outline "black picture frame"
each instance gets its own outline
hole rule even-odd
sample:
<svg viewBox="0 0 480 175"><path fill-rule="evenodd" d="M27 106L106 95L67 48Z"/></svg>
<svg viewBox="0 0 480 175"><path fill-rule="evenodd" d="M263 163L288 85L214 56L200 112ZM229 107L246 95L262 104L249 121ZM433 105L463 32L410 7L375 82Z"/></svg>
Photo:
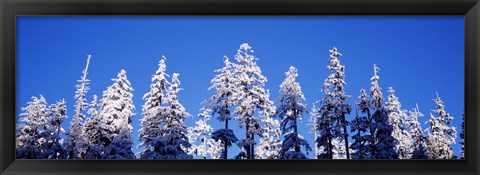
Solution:
<svg viewBox="0 0 480 175"><path fill-rule="evenodd" d="M478 0L227 0L96 0L0 0L1 26L0 71L0 174L160 174L388 174L454 174L471 175L480 173L479 151L480 147L479 142L479 88L480 28L480 4ZM15 60L15 17L20 15L464 15L465 19L465 150L465 160L15 160L15 75L16 71Z"/></svg>

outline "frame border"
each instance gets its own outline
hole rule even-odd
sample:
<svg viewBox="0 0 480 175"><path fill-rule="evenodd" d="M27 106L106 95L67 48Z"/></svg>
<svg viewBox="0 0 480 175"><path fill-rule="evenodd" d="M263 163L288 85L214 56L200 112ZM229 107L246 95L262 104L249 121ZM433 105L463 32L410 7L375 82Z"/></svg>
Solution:
<svg viewBox="0 0 480 175"><path fill-rule="evenodd" d="M183 174L320 174L442 174L459 174L468 175L479 174L480 167L479 122L479 90L480 26L480 5L479 0L326 0L231 0L227 2L220 0L206 0L202 1L192 0L102 0L98 1L90 0L0 0L0 125L0 174ZM15 18L22 15L180 15L463 15L465 19L465 113L466 151L465 160L246 160L103 160L15 160L15 95L16 77L15 54L16 50L15 37Z"/></svg>

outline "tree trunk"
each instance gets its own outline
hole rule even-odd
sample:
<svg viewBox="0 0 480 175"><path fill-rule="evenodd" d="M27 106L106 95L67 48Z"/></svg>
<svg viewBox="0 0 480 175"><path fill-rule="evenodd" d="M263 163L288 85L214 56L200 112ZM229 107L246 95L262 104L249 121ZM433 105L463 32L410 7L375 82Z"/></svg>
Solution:
<svg viewBox="0 0 480 175"><path fill-rule="evenodd" d="M347 159L350 159L349 149L348 140L347 128L346 125L347 125L345 117L345 113L343 111L342 114L342 119L344 134L345 139L343 140L345 140L346 156Z"/></svg>
<svg viewBox="0 0 480 175"><path fill-rule="evenodd" d="M254 151L255 144L251 144L250 146L251 152L251 159L255 159L255 154L254 153L255 149ZM252 137L251 135L252 141L256 140L254 138L254 133L251 133Z"/></svg>
<svg viewBox="0 0 480 175"><path fill-rule="evenodd" d="M327 133L328 149L327 148L328 157L329 159L333 159L332 142L332 137L330 131L330 127L328 127L328 123L325 125L327 125L326 129Z"/></svg>
<svg viewBox="0 0 480 175"><path fill-rule="evenodd" d="M370 111L370 109L367 109L368 120L369 126L368 125L370 133L370 134L373 139L375 135L375 128L373 128L371 127L372 123L372 119ZM372 148L371 151L371 155L372 153L371 157L372 159L375 155L375 148ZM368 141L371 143L369 143L371 147L375 145L375 141L374 138L372 142L372 140Z"/></svg>
<svg viewBox="0 0 480 175"><path fill-rule="evenodd" d="M227 144L225 139L224 142L224 150L223 154L224 152L223 158L226 159L227 159ZM225 129L228 130L228 119L226 119L225 122Z"/></svg>
<svg viewBox="0 0 480 175"><path fill-rule="evenodd" d="M246 119L246 140L248 141L250 140L249 127L249 121L250 120ZM247 150L246 148L247 159L251 159L251 146L250 145L246 146Z"/></svg>
<svg viewBox="0 0 480 175"><path fill-rule="evenodd" d="M294 115L293 122L294 126L293 130L294 128L294 133L295 137L298 137L297 125L296 120L297 122L296 118L297 120L298 111L296 110L294 110ZM294 149L296 152L300 152L300 147L296 144L294 148Z"/></svg>
<svg viewBox="0 0 480 175"><path fill-rule="evenodd" d="M313 130L314 134L314 143L313 141L314 145L314 159L318 159L318 151L316 139L317 139L317 129L316 116L314 119L314 132Z"/></svg>
<svg viewBox="0 0 480 175"><path fill-rule="evenodd" d="M332 142L332 140L331 135L329 129L327 134L328 146L328 152L329 156L328 154L329 159L333 159L333 152L332 145L333 147Z"/></svg>
<svg viewBox="0 0 480 175"><path fill-rule="evenodd" d="M359 151L358 149L359 153L363 154L363 149L362 149L363 147L363 143L361 142L359 142L360 146L359 147ZM358 156L357 159L364 159L363 156L362 154L362 156ZM358 130L358 134L360 137L360 130Z"/></svg>

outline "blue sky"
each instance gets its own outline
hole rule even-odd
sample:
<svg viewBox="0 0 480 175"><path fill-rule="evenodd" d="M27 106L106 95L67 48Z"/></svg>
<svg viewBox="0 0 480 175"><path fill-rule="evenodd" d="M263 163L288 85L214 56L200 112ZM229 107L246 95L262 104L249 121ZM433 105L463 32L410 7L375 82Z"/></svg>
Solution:
<svg viewBox="0 0 480 175"><path fill-rule="evenodd" d="M75 85L85 65L87 54L92 54L88 77L91 81L86 100L91 101L94 94L101 95L121 69L125 69L134 89L134 102L137 109L132 124L134 131L132 136L137 146L139 123L141 116L142 97L149 89L150 79L157 68L158 61L164 54L167 58L167 73L171 75L175 72L180 74L181 86L184 90L179 93L179 100L194 117L187 118L187 125L193 126L202 101L215 93L207 90L215 70L223 66L223 56L233 57L240 45L246 42L252 46L264 75L269 79L265 86L270 90L271 98L278 107L278 87L284 78L284 73L290 65L297 67L299 75L298 79L306 98L307 109L311 108L313 103L324 96L320 89L329 72L326 68L328 64L329 50L335 45L343 55L340 59L342 64L346 66L346 93L353 96L346 101L352 105L357 99L361 88L369 89L374 64L380 67L379 80L385 100L389 86L394 87L404 109L413 109L417 102L424 117L419 119L424 128L428 127L424 123L435 106L433 99L437 91L450 114L455 117L454 124L459 134L464 105L464 16L247 16L137 16L133 17L91 16L74 17L20 16L17 20L17 95L17 115L20 108L25 106L32 96L42 94L49 104L61 99L67 100L69 117L73 115ZM313 145L313 136L307 130L308 116L304 116L299 132ZM238 152L238 147L234 146L229 149L229 158ZM211 124L215 129L224 126L212 118ZM239 138L244 137L244 129L234 130ZM64 122L63 127L68 128L71 117ZM237 129L237 123L233 122L229 127ZM454 148L455 154L459 153L458 143ZM350 121L354 116L354 112L346 118ZM139 152L135 146L134 152Z"/></svg>

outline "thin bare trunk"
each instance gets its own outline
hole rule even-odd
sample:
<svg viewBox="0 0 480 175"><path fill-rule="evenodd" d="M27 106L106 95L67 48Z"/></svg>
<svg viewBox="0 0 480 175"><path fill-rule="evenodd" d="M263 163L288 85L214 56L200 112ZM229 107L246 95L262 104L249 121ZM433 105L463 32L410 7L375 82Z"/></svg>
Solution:
<svg viewBox="0 0 480 175"><path fill-rule="evenodd" d="M350 159L349 148L348 141L347 126L346 128L347 123L346 125L345 113L342 112L342 121L344 133L345 140L346 156L347 159Z"/></svg>
<svg viewBox="0 0 480 175"><path fill-rule="evenodd" d="M225 158L223 159L227 159L227 148L228 150L226 140L224 140L224 150L223 154L224 153L223 157ZM225 129L228 130L228 119L226 119L225 122Z"/></svg>

